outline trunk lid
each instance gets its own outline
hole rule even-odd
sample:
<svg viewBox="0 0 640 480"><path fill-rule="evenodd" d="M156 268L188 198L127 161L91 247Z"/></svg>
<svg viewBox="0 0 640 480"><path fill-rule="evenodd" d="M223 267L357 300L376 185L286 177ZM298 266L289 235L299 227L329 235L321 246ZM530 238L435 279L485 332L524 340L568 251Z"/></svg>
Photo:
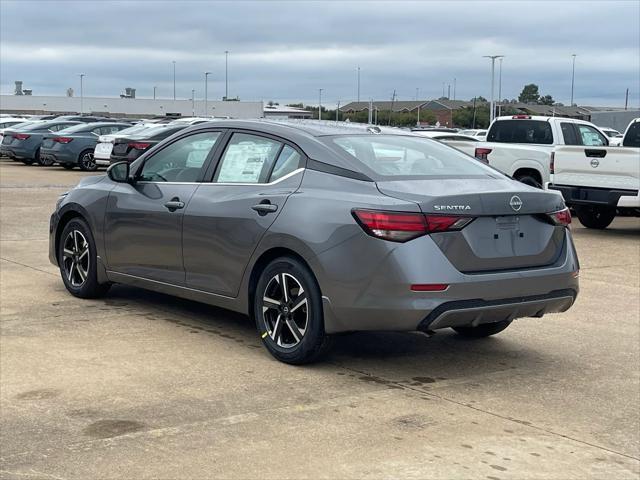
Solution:
<svg viewBox="0 0 640 480"><path fill-rule="evenodd" d="M463 273L475 273L540 267L553 264L563 252L565 238L564 227L553 225L544 214L565 208L562 197L556 194L532 188L508 179L482 178L467 178L447 179L435 178L427 180L406 180L377 182L378 189L385 195L417 203L424 214L432 215L457 215L475 218L461 230L431 234L431 238L454 266Z"/></svg>

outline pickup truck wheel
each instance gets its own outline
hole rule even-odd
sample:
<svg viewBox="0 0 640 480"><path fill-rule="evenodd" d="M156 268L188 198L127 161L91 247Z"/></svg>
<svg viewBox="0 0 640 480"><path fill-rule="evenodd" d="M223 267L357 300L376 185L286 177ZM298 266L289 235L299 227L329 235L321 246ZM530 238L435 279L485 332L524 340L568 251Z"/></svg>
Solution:
<svg viewBox="0 0 640 480"><path fill-rule="evenodd" d="M527 185L537 188L541 189L542 187L541 183L535 178L532 176L527 174L516 177L516 180Z"/></svg>
<svg viewBox="0 0 640 480"><path fill-rule="evenodd" d="M578 218L583 225L588 228L599 229L604 229L608 227L616 216L616 209L611 207L595 206L576 206L575 209Z"/></svg>

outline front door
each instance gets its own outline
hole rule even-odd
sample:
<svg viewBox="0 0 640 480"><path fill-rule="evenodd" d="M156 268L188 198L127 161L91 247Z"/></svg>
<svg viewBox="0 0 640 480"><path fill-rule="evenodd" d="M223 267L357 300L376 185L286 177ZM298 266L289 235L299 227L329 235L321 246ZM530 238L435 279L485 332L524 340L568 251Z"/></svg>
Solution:
<svg viewBox="0 0 640 480"><path fill-rule="evenodd" d="M184 136L148 157L136 175L134 184L120 183L112 190L108 199L105 218L105 242L108 270L177 285L184 285L185 277L182 255L182 226L184 212L198 186L215 145L222 134L218 131L207 131Z"/></svg>
<svg viewBox="0 0 640 480"><path fill-rule="evenodd" d="M300 185L302 177L303 156L297 149L274 138L247 133L235 132L231 137L218 164L212 181L202 183L193 196L185 212L183 232L183 251L187 287L231 297L237 296L246 266L261 238L281 212L287 199Z"/></svg>

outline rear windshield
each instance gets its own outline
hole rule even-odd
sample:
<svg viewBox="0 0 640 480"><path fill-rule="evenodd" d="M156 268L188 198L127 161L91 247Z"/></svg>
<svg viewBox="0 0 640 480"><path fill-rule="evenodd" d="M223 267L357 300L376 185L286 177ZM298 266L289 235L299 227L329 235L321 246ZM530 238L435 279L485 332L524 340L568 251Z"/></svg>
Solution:
<svg viewBox="0 0 640 480"><path fill-rule="evenodd" d="M355 159L365 166L364 173L369 170L382 177L416 177L487 176L496 177L496 172L478 161L464 154L453 148L430 139L396 135L358 135L346 136L325 137L325 142L330 142L330 147Z"/></svg>
<svg viewBox="0 0 640 480"><path fill-rule="evenodd" d="M623 146L628 147L640 147L640 122L635 122L630 125L624 137Z"/></svg>
<svg viewBox="0 0 640 480"><path fill-rule="evenodd" d="M508 143L539 144L553 144L553 136L551 127L548 121L534 120L515 119L511 120L505 120L495 121L490 128L487 137L487 141L491 142Z"/></svg>
<svg viewBox="0 0 640 480"><path fill-rule="evenodd" d="M186 128L186 125L177 127L175 126L171 127L159 128L156 134L156 130L151 130L146 134L141 137L152 139L162 139L166 138L176 132L185 128Z"/></svg>
<svg viewBox="0 0 640 480"><path fill-rule="evenodd" d="M82 123L84 124L80 124L71 126L59 131L58 133L70 134L90 130L96 127L95 126L94 124L88 124Z"/></svg>

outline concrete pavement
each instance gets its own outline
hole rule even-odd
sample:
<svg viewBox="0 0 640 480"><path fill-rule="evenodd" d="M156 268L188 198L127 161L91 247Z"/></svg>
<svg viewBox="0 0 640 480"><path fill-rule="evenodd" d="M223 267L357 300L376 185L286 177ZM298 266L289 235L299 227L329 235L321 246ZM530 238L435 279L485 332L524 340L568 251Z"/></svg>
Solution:
<svg viewBox="0 0 640 480"><path fill-rule="evenodd" d="M263 348L255 330L246 318L220 309L128 287L114 287L104 299L87 301L69 296L47 256L47 221L57 196L86 174L54 167L29 167L3 159L0 166L0 479L163 478L447 478L526 479L640 478L640 220L620 218L606 231L588 231L575 221L573 229L581 264L581 294L571 311L538 319L521 319L495 338L468 341L446 331L430 338L417 334L362 333L340 336L325 362L305 367L290 367L273 360Z"/></svg>

